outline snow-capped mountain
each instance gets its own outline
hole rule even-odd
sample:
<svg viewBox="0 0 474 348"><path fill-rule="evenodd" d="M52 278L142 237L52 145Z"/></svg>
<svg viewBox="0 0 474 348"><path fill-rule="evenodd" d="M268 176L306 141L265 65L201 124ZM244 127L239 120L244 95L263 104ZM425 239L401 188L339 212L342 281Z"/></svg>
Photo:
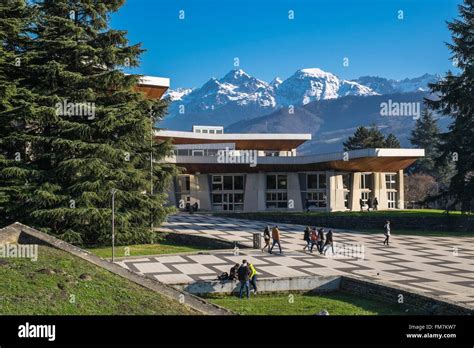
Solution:
<svg viewBox="0 0 474 348"><path fill-rule="evenodd" d="M267 115L289 105L298 106L303 106L315 101L331 100L349 96L360 97L369 97L387 94L415 92L419 93L427 91L427 83L436 81L440 76L426 74L418 78L399 80L391 80L386 78L365 76L353 81L344 80L329 72L316 68L309 68L296 71L293 75L284 80L277 77L269 83L251 76L241 69L232 70L220 79L212 78L199 88L192 89L188 88L169 90L167 94L172 102L168 110L168 116L160 123L160 127L187 130L194 124L201 124L226 126L241 121Z"/></svg>
<svg viewBox="0 0 474 348"><path fill-rule="evenodd" d="M182 100L182 99L193 91L193 89L191 88L178 88L174 90L170 89L165 93L164 98L169 98L171 102Z"/></svg>
<svg viewBox="0 0 474 348"><path fill-rule="evenodd" d="M384 78L380 77L370 76L363 76L353 81L363 85L369 87L376 92L380 94L400 93L419 92L424 92L429 91L428 84L436 82L441 78L438 74L425 74L421 76L412 79L406 78L402 80L397 80Z"/></svg>
<svg viewBox="0 0 474 348"><path fill-rule="evenodd" d="M277 88L276 95L278 104L283 106L290 105L304 105L316 100L334 99L343 96L347 96L351 95L358 96L376 95L377 93L370 88L353 81L342 80L333 74L317 68L312 68L308 69L302 69L297 71L290 77L281 83Z"/></svg>

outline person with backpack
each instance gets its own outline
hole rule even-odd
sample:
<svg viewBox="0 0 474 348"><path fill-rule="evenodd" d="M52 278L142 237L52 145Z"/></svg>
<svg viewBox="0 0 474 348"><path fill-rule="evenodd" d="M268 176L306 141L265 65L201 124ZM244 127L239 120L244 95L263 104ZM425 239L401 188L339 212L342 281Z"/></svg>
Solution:
<svg viewBox="0 0 474 348"><path fill-rule="evenodd" d="M322 254L322 250L325 238L324 233L324 228L322 227L318 230L317 243L317 247L320 254Z"/></svg>
<svg viewBox="0 0 474 348"><path fill-rule="evenodd" d="M270 250L270 238L271 240L270 233L270 227L271 226L267 225L264 230L263 234L264 242L265 240L265 245L262 249L262 253L266 247L269 252Z"/></svg>
<svg viewBox="0 0 474 348"><path fill-rule="evenodd" d="M311 246L310 250L311 254L313 252L313 248L317 243L317 232L315 227L313 227L310 237L311 241Z"/></svg>
<svg viewBox="0 0 474 348"><path fill-rule="evenodd" d="M378 201L377 197L374 197L373 206L373 211L377 211L378 209Z"/></svg>
<svg viewBox="0 0 474 348"><path fill-rule="evenodd" d="M271 247L269 253L272 254L272 251L276 243L277 245L278 243L280 254L282 254L282 251L280 241L280 232L277 225L272 230L272 236L273 242Z"/></svg>
<svg viewBox="0 0 474 348"><path fill-rule="evenodd" d="M390 222L391 221L387 220L384 226L384 234L386 238L385 239L383 244L388 246L389 244L389 240L391 232L390 223Z"/></svg>
<svg viewBox="0 0 474 348"><path fill-rule="evenodd" d="M303 240L307 243L305 247L304 246L303 251L307 250L309 251L311 243L310 235L311 231L310 227L308 225L304 231L304 235Z"/></svg>
<svg viewBox="0 0 474 348"><path fill-rule="evenodd" d="M257 294L257 274L258 274L253 264L252 263L248 263L248 265L250 272L249 281L250 279L250 287L253 288L254 294Z"/></svg>
<svg viewBox="0 0 474 348"><path fill-rule="evenodd" d="M233 280L237 279L238 275L238 270L240 266L237 262L230 270L229 275L229 280Z"/></svg>
<svg viewBox="0 0 474 348"><path fill-rule="evenodd" d="M240 282L240 285L239 298L242 299L244 288L246 289L246 295L248 299L250 296L250 286L249 282L250 276L251 273L246 260L244 259L238 270L238 278Z"/></svg>
<svg viewBox="0 0 474 348"><path fill-rule="evenodd" d="M332 250L332 254L334 254L333 241L333 233L330 229L326 235L326 241L322 249L323 254L326 255L326 252L329 247L330 246Z"/></svg>

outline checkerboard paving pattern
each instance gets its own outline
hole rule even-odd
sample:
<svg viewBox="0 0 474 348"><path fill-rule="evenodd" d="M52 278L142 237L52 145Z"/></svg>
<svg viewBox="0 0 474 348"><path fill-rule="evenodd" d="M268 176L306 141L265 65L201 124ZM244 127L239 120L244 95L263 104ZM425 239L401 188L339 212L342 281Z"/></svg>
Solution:
<svg viewBox="0 0 474 348"><path fill-rule="evenodd" d="M382 245L384 234L366 234L334 229L335 255L329 249L325 257L316 251L312 254L302 251L305 243L302 239L305 226L290 224L278 224L282 237L283 255L279 254L277 245L272 254L253 249L227 250L219 250L198 254L189 254L131 258L117 262L122 266L136 272L151 276L162 282L170 284L179 284L202 280L215 279L218 274L228 271L233 264L239 263L245 258L255 265L261 278L317 275L339 275L349 274L362 276L368 279L395 284L454 301L463 303L474 307L474 238L406 236L397 236L395 229L392 234L390 247ZM252 233L261 232L267 224L274 226L271 222L226 218L197 214L179 214L170 216L168 220L159 230L170 232L201 236L252 245Z"/></svg>

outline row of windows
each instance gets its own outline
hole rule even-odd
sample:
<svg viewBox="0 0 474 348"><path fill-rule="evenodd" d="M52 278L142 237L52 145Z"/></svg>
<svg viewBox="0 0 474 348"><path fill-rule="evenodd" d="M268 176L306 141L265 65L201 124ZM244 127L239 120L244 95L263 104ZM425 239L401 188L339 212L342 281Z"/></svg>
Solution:
<svg viewBox="0 0 474 348"><path fill-rule="evenodd" d="M212 191L233 190L244 190L244 175L213 175L212 178Z"/></svg>

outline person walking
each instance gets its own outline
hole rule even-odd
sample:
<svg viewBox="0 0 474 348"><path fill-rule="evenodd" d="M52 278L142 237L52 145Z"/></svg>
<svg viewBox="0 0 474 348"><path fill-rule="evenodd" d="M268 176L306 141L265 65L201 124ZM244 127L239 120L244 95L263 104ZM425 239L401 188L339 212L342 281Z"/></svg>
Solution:
<svg viewBox="0 0 474 348"><path fill-rule="evenodd" d="M360 207L360 211L363 212L364 202L362 198L360 198L359 201Z"/></svg>
<svg viewBox="0 0 474 348"><path fill-rule="evenodd" d="M252 263L248 263L248 265L250 272L249 281L250 279L250 288L253 288L254 294L257 294L257 275L258 273Z"/></svg>
<svg viewBox="0 0 474 348"><path fill-rule="evenodd" d="M241 265L238 270L238 278L240 282L240 285L239 298L242 299L244 288L246 289L246 295L248 299L250 296L250 286L249 282L250 276L250 270L248 266L247 262L244 258Z"/></svg>
<svg viewBox="0 0 474 348"><path fill-rule="evenodd" d="M282 251L280 241L280 232L277 225L272 230L272 236L273 242L269 253L272 254L272 251L276 243L277 245L278 243L280 254L282 254Z"/></svg>
<svg viewBox="0 0 474 348"><path fill-rule="evenodd" d="M267 225L264 230L263 235L265 243L264 248L263 246L262 251L263 253L266 247L269 252L270 250L270 238L271 240L270 233L270 227L271 226Z"/></svg>
<svg viewBox="0 0 474 348"><path fill-rule="evenodd" d="M376 211L378 210L378 201L377 197L374 197L373 206L373 210Z"/></svg>
<svg viewBox="0 0 474 348"><path fill-rule="evenodd" d="M318 235L315 227L313 227L310 237L311 241L311 246L310 251L312 254L314 245L316 245L317 241L317 239Z"/></svg>
<svg viewBox="0 0 474 348"><path fill-rule="evenodd" d="M367 201L367 211L370 212L370 208L371 209L373 205L373 201L372 197L369 197Z"/></svg>
<svg viewBox="0 0 474 348"><path fill-rule="evenodd" d="M387 220L384 226L384 234L386 238L385 239L383 244L388 246L389 245L389 241L391 233L390 222L391 221Z"/></svg>
<svg viewBox="0 0 474 348"><path fill-rule="evenodd" d="M329 250L329 246L330 246L332 250L332 254L334 254L333 241L333 233L330 229L326 235L326 241L324 244L322 251L325 256L328 248Z"/></svg>
<svg viewBox="0 0 474 348"><path fill-rule="evenodd" d="M310 236L311 230L309 226L308 225L304 231L304 235L303 240L307 243L306 245L303 249L303 251L308 250L309 252L311 241Z"/></svg>
<svg viewBox="0 0 474 348"><path fill-rule="evenodd" d="M322 250L324 242L325 237L324 236L324 228L322 227L318 230L317 241L317 248L319 253L322 254Z"/></svg>

